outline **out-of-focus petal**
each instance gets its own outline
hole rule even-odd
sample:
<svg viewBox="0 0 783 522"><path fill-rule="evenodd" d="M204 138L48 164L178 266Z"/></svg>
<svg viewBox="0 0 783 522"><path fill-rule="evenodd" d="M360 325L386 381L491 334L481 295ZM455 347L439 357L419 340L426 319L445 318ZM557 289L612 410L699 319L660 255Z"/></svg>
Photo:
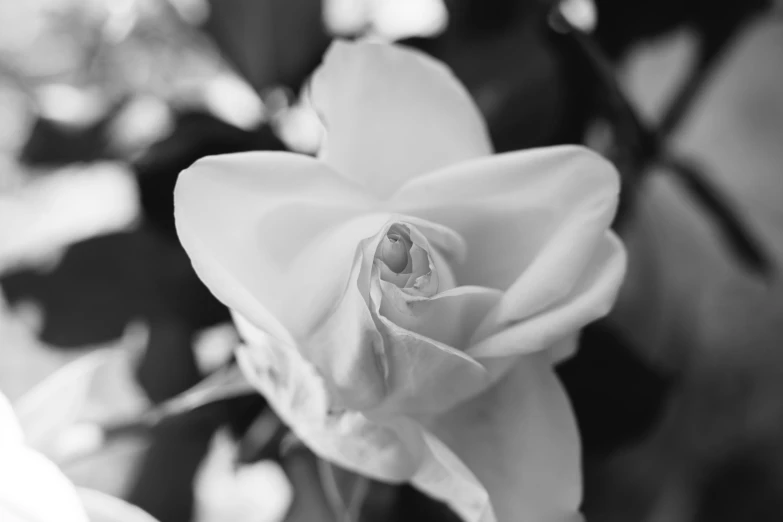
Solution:
<svg viewBox="0 0 783 522"><path fill-rule="evenodd" d="M81 504L74 487L54 464L39 453L25 446L0 447L0 520L18 522L87 522L88 518Z"/></svg>
<svg viewBox="0 0 783 522"><path fill-rule="evenodd" d="M348 222L372 207L372 201L349 180L335 174L325 165L312 158L288 153L261 152L226 155L202 159L181 174L175 190L175 217L179 237L200 277L215 295L229 307L239 310L250 320L279 338L297 334L299 329L306 328L329 306L345 287L358 240L376 232L380 224ZM348 227L334 234L335 228Z"/></svg>
<svg viewBox="0 0 783 522"><path fill-rule="evenodd" d="M551 347L591 322L604 316L610 311L621 285L626 266L626 252L614 233L606 232L570 293L548 307L532 316L510 324L506 323L501 315L502 309L495 310L486 316L483 323L475 332L467 353L475 358L500 357L521 353L529 353ZM552 356L557 359L567 355L570 350Z"/></svg>
<svg viewBox="0 0 783 522"><path fill-rule="evenodd" d="M57 369L18 399L15 403L16 414L24 432L26 443L56 462L69 460L82 451L96 451L103 443L99 428L82 430L80 426L90 426L97 418L106 423L139 415L149 407L149 402L134 378L138 360L147 341L147 332L143 329L130 328L117 345L93 351Z"/></svg>
<svg viewBox="0 0 783 522"><path fill-rule="evenodd" d="M495 519L486 517L486 511L473 506L470 511L478 517L468 522L481 521L570 522L580 521L581 479L580 442L571 407L547 357L538 354L521 357L512 370L492 388L437 418L431 426L432 434L445 444L470 471L488 493ZM465 513L464 499L481 499L476 493L463 497L450 493L445 488L439 488L442 499ZM431 494L438 495L438 488L423 488ZM463 472L458 479L464 482L469 477Z"/></svg>
<svg viewBox="0 0 783 522"><path fill-rule="evenodd" d="M444 65L419 52L396 46L370 42L350 43L337 41L332 45L311 82L311 101L323 120L327 130L320 157L342 174L365 185L374 194L384 198L413 177L469 159L490 154L492 150L485 125L477 107L466 90Z"/></svg>
<svg viewBox="0 0 783 522"><path fill-rule="evenodd" d="M517 320L541 311L571 292L614 216L620 182L615 169L607 160L583 147L561 146L503 154L464 163L411 180L394 195L390 203L395 209L445 225L460 234L469 246L466 262L453 266L459 284L484 286L508 291L499 313L503 320Z"/></svg>
<svg viewBox="0 0 783 522"><path fill-rule="evenodd" d="M153 517L140 508L121 499L93 489L85 488L78 488L78 494L89 517L89 522L158 522Z"/></svg>
<svg viewBox="0 0 783 522"><path fill-rule="evenodd" d="M502 356L545 348L608 312L615 298L625 270L625 255L622 245L608 229L615 213L619 186L617 173L612 165L600 156L581 147L565 146L499 155L466 163L412 180L393 196L391 204L405 212L444 224L458 232L470 246L465 263L452 265L459 283L508 290L498 305L487 317L472 339L471 344L483 342L483 347L468 350L472 357Z"/></svg>
<svg viewBox="0 0 783 522"><path fill-rule="evenodd" d="M238 444L226 427L216 432L212 439L209 450L200 465L193 482L194 506L191 522L283 522L292 505L294 490L283 469L274 461L266 460L237 466Z"/></svg>
<svg viewBox="0 0 783 522"><path fill-rule="evenodd" d="M425 449L420 427L404 418L381 424L358 412L333 409L323 380L314 367L301 356L296 349L281 344L257 329L241 316L236 315L235 320L248 345L237 350L238 360L246 376L267 399L278 415L309 448L320 456L345 468L383 481L398 482L409 480L419 466Z"/></svg>
<svg viewBox="0 0 783 522"><path fill-rule="evenodd" d="M24 436L20 425L18 422L12 406L4 394L0 393L0 451L4 448L12 448L24 444Z"/></svg>

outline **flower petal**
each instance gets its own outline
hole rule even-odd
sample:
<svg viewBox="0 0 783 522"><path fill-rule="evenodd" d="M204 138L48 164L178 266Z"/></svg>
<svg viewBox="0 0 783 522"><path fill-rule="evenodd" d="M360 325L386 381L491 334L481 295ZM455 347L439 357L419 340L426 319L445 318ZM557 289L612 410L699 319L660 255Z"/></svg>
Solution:
<svg viewBox="0 0 783 522"><path fill-rule="evenodd" d="M88 518L80 502L73 485L55 465L39 453L23 445L0 446L0 520L16 522L58 522L66 520L70 522L87 522Z"/></svg>
<svg viewBox="0 0 783 522"><path fill-rule="evenodd" d="M294 349L284 346L254 327L240 316L234 317L248 345L237 350L238 361L245 375L267 399L278 415L309 448L321 457L348 469L381 480L396 482L409 480L420 464L424 446L420 427L401 418L385 423L375 422L359 412L331 410L330 400L323 380L313 367Z"/></svg>
<svg viewBox="0 0 783 522"><path fill-rule="evenodd" d="M468 329L464 337L469 337L472 327L478 324L486 310L497 302L499 295L480 292L458 292L440 299L434 304L430 300L416 300L416 303L427 303L431 306L425 308L426 315L415 317L421 310L407 312L388 307L391 318L382 312L383 302L387 300L384 290L398 293L398 301L404 302L401 290L381 281L376 267L372 276L370 296L370 311L383 340L386 369L387 395L376 411L402 413L413 415L438 413L479 392L490 384L490 377L483 366L467 355L451 346L406 328L409 326L428 331L442 333L450 329L449 340L457 340L460 330L457 326ZM437 321L441 323L425 325Z"/></svg>
<svg viewBox="0 0 783 522"><path fill-rule="evenodd" d="M373 202L353 185L313 158L289 153L261 152L226 155L202 159L181 174L175 190L175 216L179 237L201 279L224 304L240 311L250 320L279 338L297 334L299 329L305 328L335 299L335 293L344 289L358 240L376 232L378 225L371 224L369 233L355 224L346 233L331 234L328 242L319 239L369 209ZM309 289L307 295L294 291L302 287Z"/></svg>
<svg viewBox="0 0 783 522"><path fill-rule="evenodd" d="M482 116L467 91L444 65L421 53L398 46L369 42L350 43L334 42L311 81L311 101L323 119L327 130L320 157L342 174L365 185L369 191L381 197L389 195L410 178L469 159L490 154L492 149Z"/></svg>
<svg viewBox="0 0 783 522"><path fill-rule="evenodd" d="M504 522L523 520L527 522L575 522L582 519L579 510L582 490L581 477L580 444L574 417L569 402L546 357L542 354L522 357L510 372L494 387L437 418L431 428L432 434L445 444L472 473L487 492L497 521ZM479 495L456 495L443 488L429 488L414 478L414 483L452 505L459 511L477 514L487 513L476 506L465 506L465 499L475 502ZM462 473L459 480L464 483L467 474Z"/></svg>
<svg viewBox="0 0 783 522"><path fill-rule="evenodd" d="M394 208L447 226L461 235L469 246L465 263L452 266L460 285L473 285L508 290L498 313L501 321L521 320L543 310L570 293L612 220L616 209L619 181L614 167L600 156L582 147L562 146L503 154L468 162L414 179L397 192L390 203Z"/></svg>
<svg viewBox="0 0 783 522"><path fill-rule="evenodd" d="M42 455L24 444L22 431L10 403L4 394L0 393L0 520L12 522L58 522L64 520L71 522L87 522L87 517L80 503L73 485L56 466Z"/></svg>
<svg viewBox="0 0 783 522"><path fill-rule="evenodd" d="M78 491L79 496L89 515L90 522L158 522L153 517L138 507L122 499L107 494L97 490L86 488L79 488Z"/></svg>
<svg viewBox="0 0 783 522"><path fill-rule="evenodd" d="M297 340L297 345L304 358L314 365L324 377L331 396L337 407L361 410L374 407L383 400L387 392L387 356L380 333L370 312L370 283L377 247L394 224L410 224L405 216L374 214L357 218L327 234L313 248L318 252L318 244L339 244L348 238L365 237L358 242L351 273L342 291L333 295L331 302L325 303L319 320ZM418 227L432 238L432 242L453 257L459 257L464 247L459 237L453 231L418 219L412 219ZM299 286L292 286L292 291L297 291L307 299L319 302L310 295L319 288L319 283L306 278L297 282ZM319 278L329 279L331 275L320 270L312 274Z"/></svg>
<svg viewBox="0 0 783 522"><path fill-rule="evenodd" d="M489 357L503 357L515 354L532 352L549 348L591 322L606 315L614 303L625 273L626 255L623 246L613 233L606 232L570 294L530 317L510 324L505 323L502 316L503 309L499 307L486 316L483 323L475 332L467 353L480 360ZM567 350L560 354L552 354L556 358L560 358L571 351Z"/></svg>
<svg viewBox="0 0 783 522"><path fill-rule="evenodd" d="M24 437L21 426L18 421L16 415L12 406L4 394L0 393L0 448L11 448L15 446L20 446L24 444Z"/></svg>
<svg viewBox="0 0 783 522"><path fill-rule="evenodd" d="M324 377L333 402L336 407L357 410L373 407L382 401L386 394L385 356L383 352L383 339L378 331L368 308L368 299L363 296L359 283L363 272L369 268L365 266L363 252L359 251L356 256L351 276L343 294L324 320L305 338L297 345L304 358L314 365Z"/></svg>
<svg viewBox="0 0 783 522"><path fill-rule="evenodd" d="M410 331L461 351L468 348L471 339L489 312L495 308L504 294L498 290L481 287L462 286L451 289L429 298L419 298L408 295L392 285L380 281L383 297L380 304L380 314L396 325Z"/></svg>

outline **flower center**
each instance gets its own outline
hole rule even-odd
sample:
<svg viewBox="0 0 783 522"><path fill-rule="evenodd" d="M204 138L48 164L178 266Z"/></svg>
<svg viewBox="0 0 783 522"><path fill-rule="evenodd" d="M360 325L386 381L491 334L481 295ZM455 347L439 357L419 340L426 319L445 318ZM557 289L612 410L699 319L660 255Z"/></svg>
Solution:
<svg viewBox="0 0 783 522"><path fill-rule="evenodd" d="M410 247L409 242L400 233L390 230L384 239L380 251L380 255L381 259L388 267L393 272L399 274L407 267L409 258L409 251Z"/></svg>

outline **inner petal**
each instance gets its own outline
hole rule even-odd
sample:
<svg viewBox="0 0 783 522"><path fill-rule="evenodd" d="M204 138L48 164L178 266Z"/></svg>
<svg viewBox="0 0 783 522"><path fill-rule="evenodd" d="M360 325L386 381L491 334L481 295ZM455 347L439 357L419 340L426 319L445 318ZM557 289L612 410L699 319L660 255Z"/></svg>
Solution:
<svg viewBox="0 0 783 522"><path fill-rule="evenodd" d="M438 271L434 259L436 252L431 246L424 235L417 229L411 228L411 236L413 244L411 251L412 276L406 288L409 293L417 295L433 295L440 290Z"/></svg>
<svg viewBox="0 0 783 522"><path fill-rule="evenodd" d="M392 225L381 243L379 250L380 257L389 268L393 272L397 274L406 273L410 273L411 265L410 251L412 243L408 232L398 225Z"/></svg>
<svg viewBox="0 0 783 522"><path fill-rule="evenodd" d="M432 258L433 253L432 248L424 235L415 227L407 223L394 223L389 228L377 248L375 256L381 279L412 295L432 295L438 291L438 278Z"/></svg>

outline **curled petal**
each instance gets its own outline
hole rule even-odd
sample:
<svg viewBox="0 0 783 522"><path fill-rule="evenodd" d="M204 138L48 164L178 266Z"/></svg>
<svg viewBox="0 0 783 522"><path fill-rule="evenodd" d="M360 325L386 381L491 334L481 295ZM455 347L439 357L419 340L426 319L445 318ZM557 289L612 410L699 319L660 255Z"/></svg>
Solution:
<svg viewBox="0 0 783 522"><path fill-rule="evenodd" d="M467 356L451 347L401 328L380 313L382 283L401 291L392 283L381 281L380 272L382 264L376 260L378 246L393 226L405 226L412 236L429 250L438 273L438 281L446 287L453 286L453 277L441 252L445 252L452 258L459 258L463 253L464 245L460 237L445 227L402 215L378 216L387 220L374 236L360 241L350 277L342 294L306 337L299 339L297 346L302 355L318 369L324 380L336 407L358 410L419 411L440 410L482 388L487 381L483 367ZM441 321L440 330L451 329L453 341L468 339L478 322L478 309L486 309L487 298L481 297L473 306L448 304L452 299L444 299L440 314L430 314L429 318ZM453 319L445 316L447 308L465 318L459 337L455 334ZM443 386L444 382L453 382L452 386Z"/></svg>
<svg viewBox="0 0 783 522"><path fill-rule="evenodd" d="M382 337L386 369L387 395L378 410L416 415L440 412L477 393L489 384L489 377L484 367L461 351L439 341L408 329L385 315L381 309L386 296L376 268L371 280L370 307L373 318ZM429 325L433 330L438 329L442 332L451 329L450 335L457 337L455 331L458 324L463 328L470 328L470 322L477 323L480 312L496 302L497 295L459 293L454 296L447 296L429 308L427 316L402 318L404 311L393 311L393 316L403 324L412 325L412 321L422 329L427 321L440 321L441 325ZM404 299L400 290L386 282L386 291L399 293L396 299ZM430 303L433 299L422 299L416 303ZM459 324L461 318L466 324Z"/></svg>
<svg viewBox="0 0 783 522"><path fill-rule="evenodd" d="M467 522L481 522L522 520L529 522L576 522L582 520L579 510L581 499L580 441L569 402L546 357L538 354L521 357L513 368L493 387L475 398L465 402L434 420L429 430L454 454L440 453L441 468L452 472L466 494L451 493L448 489L429 485L425 477L414 478L414 484L452 505L459 512L473 514ZM492 509L482 509L476 504L482 497L477 492L479 487L487 492ZM466 467L470 475L454 463L454 457ZM469 487L471 475L479 482Z"/></svg>
<svg viewBox="0 0 783 522"><path fill-rule="evenodd" d="M349 43L337 41L332 45L312 80L310 100L323 119L327 131L324 145L319 156L339 172L366 186L371 193L384 198L413 177L469 159L491 154L491 146L483 119L467 91L444 65L419 52L396 46L369 42Z"/></svg>
<svg viewBox="0 0 783 522"><path fill-rule="evenodd" d="M610 224L616 209L619 186L619 179L615 169L607 160L583 147L563 146L507 153L467 162L411 180L393 196L390 204L400 211L445 225L460 234L470 246L465 262L454 267L459 284L483 286L510 291L504 301L504 316L517 318L535 313L568 293L589 259L598 241Z"/></svg>
<svg viewBox="0 0 783 522"><path fill-rule="evenodd" d="M396 274L391 272L386 263L381 260L376 260L376 265L378 263L381 280L399 288L406 294L410 296L428 297L456 286L453 274L446 260L440 252L432 246L423 233L416 227L409 225L405 227L412 243L409 250L408 271ZM434 230L428 230L431 235Z"/></svg>
<svg viewBox="0 0 783 522"><path fill-rule="evenodd" d="M324 381L314 367L301 356L296 349L281 344L257 329L241 316L235 316L235 320L248 345L237 350L238 361L246 376L266 398L279 416L310 449L323 458L349 469L380 480L397 482L409 480L419 467L424 448L421 430L416 424L401 418L378 423L359 412L333 409Z"/></svg>
<svg viewBox="0 0 783 522"><path fill-rule="evenodd" d="M365 222L346 224L372 207L372 201L349 181L337 175L313 158L287 153L259 152L210 157L200 160L180 175L175 191L175 217L179 237L201 279L220 300L275 336L284 339L309 327L344 289L358 240L376 232L379 225L372 223L364 230ZM331 233L340 227L345 227L339 234ZM301 287L309 290L305 296L301 291Z"/></svg>
<svg viewBox="0 0 783 522"><path fill-rule="evenodd" d="M423 236L421 243L427 246L431 245L436 248L438 252L444 256L445 260L451 263L463 263L467 253L467 245L464 239L456 232L448 227L440 223L428 221L415 216L405 215L394 215L394 220L411 225L415 228L412 231L413 235L417 237Z"/></svg>
<svg viewBox="0 0 783 522"><path fill-rule="evenodd" d="M382 401L386 394L386 365L382 338L376 327L368 307L367 299L363 296L358 282L364 267L361 249L357 254L351 276L343 294L333 309L299 345L299 349L306 359L316 367L325 378L335 406L357 410L373 407Z"/></svg>
<svg viewBox="0 0 783 522"><path fill-rule="evenodd" d="M551 347L569 335L608 313L613 305L625 272L626 264L626 255L621 243L613 233L606 232L581 276L570 293L537 314L520 321L504 325L501 317L502 309L497 309L487 315L482 324L475 332L467 353L480 360L489 357L502 357L520 353L529 353ZM496 332L487 336L487 332ZM561 358L562 354L553 357Z"/></svg>
<svg viewBox="0 0 783 522"><path fill-rule="evenodd" d="M613 302L624 274L625 258L622 246L608 229L615 214L619 187L618 176L613 166L600 156L582 147L563 146L504 154L468 162L411 180L392 197L391 205L401 211L443 224L459 233L471 247L464 263L452 265L459 283L507 290L502 300L472 341L476 343L497 332L516 327L537 333L527 325L542 319L552 310L559 310L558 320L547 318L549 330L539 329L544 338L533 335L518 339L528 345L511 344L488 351L499 355L542 348L606 313Z"/></svg>
<svg viewBox="0 0 783 522"><path fill-rule="evenodd" d="M490 288L462 286L451 289L429 298L416 298L405 294L398 289L384 282L379 283L382 294L380 298L380 314L397 326L462 351L468 348L470 340L489 312L494 309L503 296L502 292Z"/></svg>
<svg viewBox="0 0 783 522"><path fill-rule="evenodd" d="M351 240L356 247L350 275L342 288L330 295L331 299L312 326L298 336L295 344L304 357L320 371L337 406L352 409L366 409L378 405L388 392L388 373L387 350L370 311L370 281L378 246L391 228L398 223L412 227L411 221L416 223L416 233L420 230L432 238L432 242L453 257L458 257L464 245L455 233L443 227L417 219L410 220L405 216L375 214L353 219L325 234L311 248L315 258L321 244L326 248ZM313 294L319 287L317 281L308 286L309 278L294 282L289 290L299 293L303 308L308 306L307 300L318 300ZM331 275L320 270L312 273L316 278L331 279ZM444 284L451 281L450 274L444 273Z"/></svg>

